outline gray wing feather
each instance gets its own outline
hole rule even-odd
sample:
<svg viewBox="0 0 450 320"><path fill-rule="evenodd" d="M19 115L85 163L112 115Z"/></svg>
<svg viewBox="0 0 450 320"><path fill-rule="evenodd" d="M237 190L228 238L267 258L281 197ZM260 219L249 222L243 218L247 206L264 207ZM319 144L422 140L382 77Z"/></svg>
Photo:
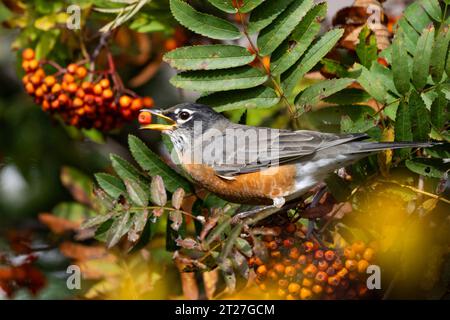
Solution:
<svg viewBox="0 0 450 320"><path fill-rule="evenodd" d="M312 155L318 151L331 147L353 141L362 139L368 136L364 134L341 135L304 130L294 131L269 129L235 125L239 129L243 130L243 134L256 132L258 139L257 145L241 143L230 150L225 150L222 159L226 159L225 163L213 163L209 165L212 165L218 175L225 177L230 177L240 174L253 172L276 165L289 163L293 161L297 161L303 157ZM249 133L245 130L251 130Z"/></svg>

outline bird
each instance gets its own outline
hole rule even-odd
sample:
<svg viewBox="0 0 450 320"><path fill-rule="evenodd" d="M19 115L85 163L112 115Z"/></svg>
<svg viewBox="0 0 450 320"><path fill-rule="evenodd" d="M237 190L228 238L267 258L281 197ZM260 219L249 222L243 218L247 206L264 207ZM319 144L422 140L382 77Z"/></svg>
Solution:
<svg viewBox="0 0 450 320"><path fill-rule="evenodd" d="M164 110L141 109L141 112L148 112L164 120L168 123L154 123L141 125L141 129L157 130L169 137L173 147L173 157L190 180L221 198L234 203L249 205L263 205L267 208L282 208L287 202L298 198L322 183L332 173L365 157L387 149L433 147L436 143L430 142L378 142L368 141L367 133L344 134L326 133L308 130L282 130L270 128L249 126L232 122L209 106L195 103L182 103Z"/></svg>

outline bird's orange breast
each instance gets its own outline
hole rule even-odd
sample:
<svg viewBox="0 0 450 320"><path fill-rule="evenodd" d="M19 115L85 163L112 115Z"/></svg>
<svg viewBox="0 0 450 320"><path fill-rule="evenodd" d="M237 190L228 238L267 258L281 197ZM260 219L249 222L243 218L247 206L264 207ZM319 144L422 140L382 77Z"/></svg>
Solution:
<svg viewBox="0 0 450 320"><path fill-rule="evenodd" d="M198 164L188 164L183 167L194 181L206 189L216 194L220 197L231 202L247 204L272 204L272 199L279 197L283 197L291 193L295 187L296 170L295 165L286 165L274 167L251 173L242 174L234 176L232 180L225 179L220 177L215 173L214 169L206 165Z"/></svg>

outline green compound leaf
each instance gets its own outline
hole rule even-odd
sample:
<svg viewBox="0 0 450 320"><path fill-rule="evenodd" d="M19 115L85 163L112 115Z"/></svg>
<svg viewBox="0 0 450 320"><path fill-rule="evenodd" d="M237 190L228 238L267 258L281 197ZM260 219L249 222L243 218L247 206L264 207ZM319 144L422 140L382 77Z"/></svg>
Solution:
<svg viewBox="0 0 450 320"><path fill-rule="evenodd" d="M417 46L416 52L414 56L413 61L412 81L416 89L420 90L424 88L427 82L431 61L431 57L433 48L435 31L434 26L431 25L430 27L424 30L418 41Z"/></svg>
<svg viewBox="0 0 450 320"><path fill-rule="evenodd" d="M162 177L165 183L166 189L173 193L179 187L183 188L186 192L190 192L192 189L188 181L178 174L165 163L138 138L130 134L128 140L130 150L135 160L146 172L153 177L158 175Z"/></svg>
<svg viewBox="0 0 450 320"><path fill-rule="evenodd" d="M231 0L208 0L212 5L221 10L227 13L236 13L237 11L237 10L233 5L233 1Z"/></svg>
<svg viewBox="0 0 450 320"><path fill-rule="evenodd" d="M325 17L327 9L326 3L321 3L310 10L294 30L289 38L275 50L271 56L271 62L270 64L272 75L279 75L288 69L304 54L319 32L321 27L320 21Z"/></svg>
<svg viewBox="0 0 450 320"><path fill-rule="evenodd" d="M270 25L263 29L259 35L257 42L260 54L263 56L269 55L285 40L298 24L307 12L313 5L313 0L296 0L279 16Z"/></svg>
<svg viewBox="0 0 450 320"><path fill-rule="evenodd" d="M249 19L248 32L252 34L257 32L261 30L267 26L281 14L288 6L293 0L279 0L275 1L267 1L262 4L255 9L251 14Z"/></svg>
<svg viewBox="0 0 450 320"><path fill-rule="evenodd" d="M246 48L234 45L200 45L196 46L182 47L169 52L165 54L163 59L173 67L180 70L204 70L223 69L245 65L253 61L256 55L250 53Z"/></svg>
<svg viewBox="0 0 450 320"><path fill-rule="evenodd" d="M294 89L300 79L316 65L336 44L342 36L345 30L341 29L335 29L326 33L318 42L313 45L303 57L302 59L297 62L294 66L290 68L284 78L282 83L286 93L290 94Z"/></svg>
<svg viewBox="0 0 450 320"><path fill-rule="evenodd" d="M232 40L240 38L241 34L238 28L231 23L225 20L208 14L202 13L197 11L184 1L182 0L170 0L170 7L173 15L178 22L190 30L194 32L213 39L224 40Z"/></svg>
<svg viewBox="0 0 450 320"><path fill-rule="evenodd" d="M208 92L233 90L236 89L243 89L255 87L264 83L269 78L266 74L255 68L246 66L237 68L222 70L200 71L190 71L181 73L172 78L170 81L174 86L191 90Z"/></svg>
<svg viewBox="0 0 450 320"><path fill-rule="evenodd" d="M220 112L246 108L246 109L259 108L268 108L277 104L280 99L274 90L268 87L260 86L260 87L249 89L214 93L203 97L198 100L199 103L205 104L213 107L215 111Z"/></svg>

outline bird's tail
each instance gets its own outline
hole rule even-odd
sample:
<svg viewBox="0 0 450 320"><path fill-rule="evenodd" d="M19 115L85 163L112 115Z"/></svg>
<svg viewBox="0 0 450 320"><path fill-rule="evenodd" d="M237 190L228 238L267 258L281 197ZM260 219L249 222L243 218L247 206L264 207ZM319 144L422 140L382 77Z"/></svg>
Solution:
<svg viewBox="0 0 450 320"><path fill-rule="evenodd" d="M356 150L351 150L356 153L376 152L388 149L414 148L427 148L442 144L438 142L354 142L355 146L357 147Z"/></svg>

